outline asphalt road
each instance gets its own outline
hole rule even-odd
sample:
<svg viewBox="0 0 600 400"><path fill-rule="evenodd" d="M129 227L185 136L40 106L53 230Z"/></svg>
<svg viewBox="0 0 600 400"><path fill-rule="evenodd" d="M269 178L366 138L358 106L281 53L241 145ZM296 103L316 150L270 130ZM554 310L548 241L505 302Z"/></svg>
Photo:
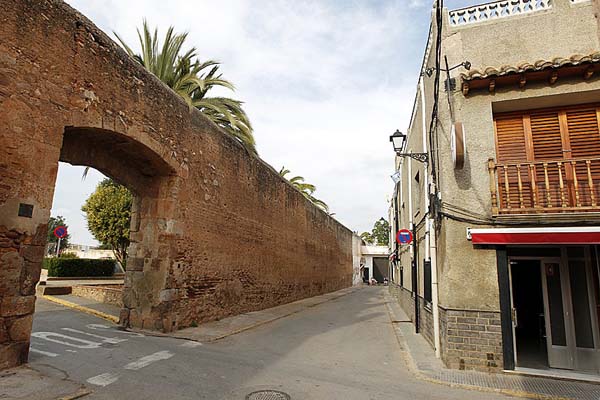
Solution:
<svg viewBox="0 0 600 400"><path fill-rule="evenodd" d="M85 399L212 399L241 400L254 391L271 389L287 393L293 399L332 399L355 400L382 399L445 399L507 399L501 395L462 390L420 381L407 371L383 301L380 288L365 288L348 295L285 318L215 342L202 344L171 338L143 336L117 330L107 321L38 299L30 357L31 366L46 373L84 383L94 392Z"/></svg>

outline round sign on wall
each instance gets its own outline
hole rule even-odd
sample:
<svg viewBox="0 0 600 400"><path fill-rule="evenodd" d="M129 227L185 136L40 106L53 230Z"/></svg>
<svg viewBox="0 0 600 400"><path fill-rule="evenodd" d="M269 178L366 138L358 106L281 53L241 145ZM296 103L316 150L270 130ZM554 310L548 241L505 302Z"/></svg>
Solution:
<svg viewBox="0 0 600 400"><path fill-rule="evenodd" d="M462 122L455 122L452 127L451 132L451 147L453 162L456 169L462 169L464 165L465 155L465 133L464 126Z"/></svg>
<svg viewBox="0 0 600 400"><path fill-rule="evenodd" d="M409 244L411 243L413 239L413 235L411 231L407 229L403 229L399 230L396 236L396 239L398 243L403 244Z"/></svg>
<svg viewBox="0 0 600 400"><path fill-rule="evenodd" d="M55 228L53 232L56 237L59 238L63 238L67 236L67 228L64 226L59 226Z"/></svg>

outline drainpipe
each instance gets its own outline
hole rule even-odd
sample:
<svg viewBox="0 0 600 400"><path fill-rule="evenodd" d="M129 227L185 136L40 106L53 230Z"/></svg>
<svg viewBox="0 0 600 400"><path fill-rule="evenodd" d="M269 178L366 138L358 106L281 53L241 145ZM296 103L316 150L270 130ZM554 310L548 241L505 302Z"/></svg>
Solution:
<svg viewBox="0 0 600 400"><path fill-rule="evenodd" d="M431 265L432 306L434 333L434 344L436 357L440 358L440 339L438 297L437 264L437 248L435 234L435 229L433 229L433 238L431 237L432 233L432 228L434 221L431 217L430 191L429 182L429 169L428 164L424 164L424 179L425 207L427 215L425 222L425 260L429 260ZM427 141L427 133L425 93L424 87L423 76L421 76L419 82L419 89L421 98L422 130L423 152L428 152Z"/></svg>
<svg viewBox="0 0 600 400"><path fill-rule="evenodd" d="M407 157L406 162L408 163L407 167L408 171L408 182L407 186L408 190L408 198L409 228L413 234L413 243L410 247L411 263L411 277L415 280L414 305L415 333L419 333L419 308L418 289L419 285L418 278L418 270L417 249L416 244L417 240L416 235L416 227L414 222L414 218L412 200L412 181L413 177L412 168L412 159ZM408 150L408 154L412 152L412 150Z"/></svg>

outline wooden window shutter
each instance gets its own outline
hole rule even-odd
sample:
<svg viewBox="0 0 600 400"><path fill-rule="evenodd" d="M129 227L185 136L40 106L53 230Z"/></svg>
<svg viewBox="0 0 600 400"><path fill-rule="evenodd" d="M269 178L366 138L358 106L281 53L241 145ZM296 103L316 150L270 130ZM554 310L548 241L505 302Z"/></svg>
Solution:
<svg viewBox="0 0 600 400"><path fill-rule="evenodd" d="M515 163L520 163L528 159L528 147L526 129L522 113L517 114L510 114L495 118L496 142L498 163L505 165L498 170L499 198L501 208L519 208L522 203L526 203L528 207L531 207L532 203L529 173L527 169L520 170L516 168Z"/></svg>
<svg viewBox="0 0 600 400"><path fill-rule="evenodd" d="M571 157L575 160L571 167L577 178L579 187L578 188L579 202L583 205L589 205L597 200L600 194L598 190L600 183L600 161L591 159L600 158L600 137L598 115L597 107L590 106L584 108L570 109L566 111L566 119L571 152ZM574 182L572 177L569 183L571 193L574 192ZM593 200L590 191L594 191ZM576 197L570 200L577 202Z"/></svg>
<svg viewBox="0 0 600 400"><path fill-rule="evenodd" d="M504 163L514 161L520 161L527 160L526 151L526 145L525 132L522 114L499 117L495 119L497 155L497 162Z"/></svg>
<svg viewBox="0 0 600 400"><path fill-rule="evenodd" d="M529 116L531 123L531 144L533 151L533 161L554 161L563 159L565 143L558 110L541 110L539 111L531 112ZM561 201L560 183L559 174L561 173L555 164L549 164L545 170L543 165L536 164L535 171L536 182L540 183L541 200L547 204L557 204ZM566 173L564 169L561 171L566 181ZM546 176L548 184L546 186Z"/></svg>
<svg viewBox="0 0 600 400"><path fill-rule="evenodd" d="M597 112L595 106L590 108L569 110L566 112L567 120L567 124L572 158L591 158L600 157L600 134L598 126Z"/></svg>
<svg viewBox="0 0 600 400"><path fill-rule="evenodd" d="M563 159L563 143L558 113L555 109L554 111L546 111L532 112L530 115L533 153L533 161L552 160Z"/></svg>

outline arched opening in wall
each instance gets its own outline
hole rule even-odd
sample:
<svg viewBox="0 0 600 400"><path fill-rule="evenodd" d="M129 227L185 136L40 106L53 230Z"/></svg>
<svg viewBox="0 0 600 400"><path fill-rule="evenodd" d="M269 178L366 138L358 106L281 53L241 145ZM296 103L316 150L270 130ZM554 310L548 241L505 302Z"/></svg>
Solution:
<svg viewBox="0 0 600 400"><path fill-rule="evenodd" d="M163 151L150 148L155 144L146 139L134 138L116 132L97 128L66 127L64 133L57 184L55 188L53 210L49 225L48 242L42 275L43 282L37 291L50 296L38 300L31 338L30 361L56 354L102 345L105 336L112 323L90 323L89 318L69 312L58 313L66 302L97 311L121 325L163 330L172 329L162 293L167 287L167 278L173 256L171 252L173 242L176 238L175 207L179 181L175 168L167 161ZM66 224L72 226L68 246L63 239L60 244L52 239L56 226ZM90 167L86 178L82 180L83 167ZM59 236L63 233L60 228L56 230Z"/></svg>

